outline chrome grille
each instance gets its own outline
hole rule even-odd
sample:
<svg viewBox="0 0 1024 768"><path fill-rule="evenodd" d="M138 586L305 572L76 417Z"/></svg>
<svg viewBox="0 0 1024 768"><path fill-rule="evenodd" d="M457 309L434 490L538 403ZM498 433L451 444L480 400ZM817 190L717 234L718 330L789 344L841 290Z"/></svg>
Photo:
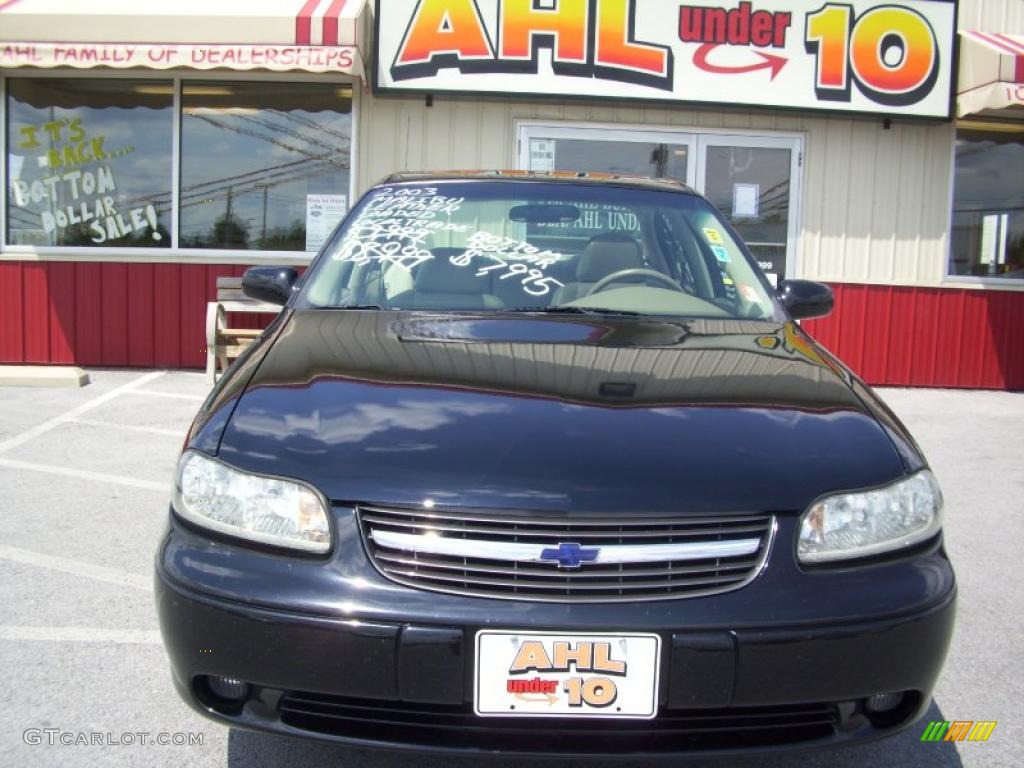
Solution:
<svg viewBox="0 0 1024 768"><path fill-rule="evenodd" d="M366 548L376 568L390 579L411 586L443 592L499 598L540 601L616 601L653 600L713 594L744 586L758 574L766 559L774 529L774 519L765 513L685 517L623 518L564 518L430 510L388 509L360 505L357 512Z"/></svg>

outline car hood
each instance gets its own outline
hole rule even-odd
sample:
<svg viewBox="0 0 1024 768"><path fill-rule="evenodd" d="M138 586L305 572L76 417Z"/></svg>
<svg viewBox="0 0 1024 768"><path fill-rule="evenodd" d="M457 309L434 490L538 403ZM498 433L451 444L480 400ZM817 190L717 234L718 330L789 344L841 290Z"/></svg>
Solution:
<svg viewBox="0 0 1024 768"><path fill-rule="evenodd" d="M452 507L607 512L797 511L826 492L883 485L906 472L892 437L852 389L850 374L791 323L738 321L656 321L651 319L537 315L474 316L349 310L295 311L269 340L245 389L232 399L230 417L210 420L219 425L219 455L229 463L250 471L304 479L337 503L420 504L426 500Z"/></svg>

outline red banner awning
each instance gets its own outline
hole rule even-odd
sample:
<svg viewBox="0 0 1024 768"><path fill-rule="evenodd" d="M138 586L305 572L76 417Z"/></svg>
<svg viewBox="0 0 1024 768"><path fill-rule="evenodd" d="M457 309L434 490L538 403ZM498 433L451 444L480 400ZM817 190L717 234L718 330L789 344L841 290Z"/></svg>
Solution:
<svg viewBox="0 0 1024 768"><path fill-rule="evenodd" d="M174 0L156 3L116 0L0 0L0 67L93 67L170 69L174 68L291 71L362 75L370 4L364 0Z"/></svg>
<svg viewBox="0 0 1024 768"><path fill-rule="evenodd" d="M1018 117L1024 120L1024 36L993 32L961 31L959 80L957 99L957 117L973 114L1000 112L1000 117Z"/></svg>

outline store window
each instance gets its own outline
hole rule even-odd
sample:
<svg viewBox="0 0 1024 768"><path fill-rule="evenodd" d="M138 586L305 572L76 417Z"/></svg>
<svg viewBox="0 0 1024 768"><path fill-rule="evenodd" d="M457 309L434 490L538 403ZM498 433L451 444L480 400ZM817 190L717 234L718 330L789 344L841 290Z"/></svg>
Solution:
<svg viewBox="0 0 1024 768"><path fill-rule="evenodd" d="M323 209L345 210L349 191L351 91L335 84L305 83L280 84L185 82L182 89L180 233L182 247L276 250L317 250L322 241L317 224L308 220L321 217L336 218Z"/></svg>
<svg viewBox="0 0 1024 768"><path fill-rule="evenodd" d="M957 133L952 232L949 275L1024 280L1024 124L993 122L960 123Z"/></svg>
<svg viewBox="0 0 1024 768"><path fill-rule="evenodd" d="M172 83L151 81L72 79L8 79L7 243L17 245L47 246L170 247L173 107Z"/></svg>
<svg viewBox="0 0 1024 768"><path fill-rule="evenodd" d="M345 212L349 202L352 87L339 83L22 77L7 79L6 242L7 246L181 249L195 255L200 249L316 252ZM179 182L175 184L174 146L179 146Z"/></svg>

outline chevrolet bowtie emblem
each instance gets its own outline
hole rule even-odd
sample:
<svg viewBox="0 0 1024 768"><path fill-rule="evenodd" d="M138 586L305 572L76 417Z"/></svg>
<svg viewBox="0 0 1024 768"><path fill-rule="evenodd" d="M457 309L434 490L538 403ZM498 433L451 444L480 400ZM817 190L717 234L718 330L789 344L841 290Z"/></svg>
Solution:
<svg viewBox="0 0 1024 768"><path fill-rule="evenodd" d="M546 562L556 562L561 568L578 568L585 562L596 562L601 548L595 547L584 547L577 543L559 543L556 548L543 548L539 560Z"/></svg>

